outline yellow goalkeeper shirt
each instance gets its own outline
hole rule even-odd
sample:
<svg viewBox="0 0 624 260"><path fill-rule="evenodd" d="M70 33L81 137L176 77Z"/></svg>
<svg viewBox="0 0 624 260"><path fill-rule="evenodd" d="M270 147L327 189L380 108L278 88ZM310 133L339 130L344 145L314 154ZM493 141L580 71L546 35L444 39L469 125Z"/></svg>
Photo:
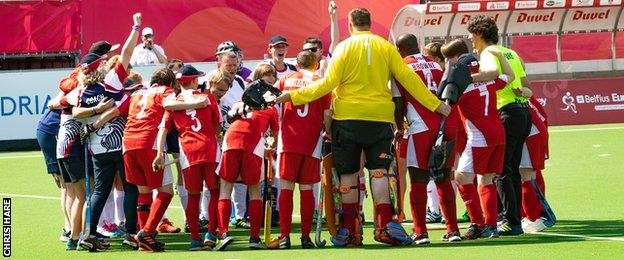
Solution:
<svg viewBox="0 0 624 260"><path fill-rule="evenodd" d="M333 111L332 118L336 120L358 120L394 123L394 105L388 82L391 76L403 85L408 92L418 101L431 111L435 111L441 102L427 89L422 81L403 61L395 46L384 39L367 31L359 31L354 33L348 38L337 45L324 78L307 87L290 92L292 103L296 105L306 104L324 96L333 90L333 99L332 103Z"/></svg>

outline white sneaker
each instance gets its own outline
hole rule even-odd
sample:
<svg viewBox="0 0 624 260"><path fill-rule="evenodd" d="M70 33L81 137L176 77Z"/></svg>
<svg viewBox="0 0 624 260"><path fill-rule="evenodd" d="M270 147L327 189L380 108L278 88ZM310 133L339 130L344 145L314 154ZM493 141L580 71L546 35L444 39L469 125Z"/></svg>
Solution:
<svg viewBox="0 0 624 260"><path fill-rule="evenodd" d="M527 233L534 233L542 231L546 229L547 228L544 223L544 218L538 218L537 220L533 221L527 220L529 219L524 218L522 221L522 227L524 232Z"/></svg>

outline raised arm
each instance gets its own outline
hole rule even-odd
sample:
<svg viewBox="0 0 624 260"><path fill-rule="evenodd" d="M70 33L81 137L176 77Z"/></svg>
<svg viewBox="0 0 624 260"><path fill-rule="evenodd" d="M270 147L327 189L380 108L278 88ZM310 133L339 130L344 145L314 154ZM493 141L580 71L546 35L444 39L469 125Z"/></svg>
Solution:
<svg viewBox="0 0 624 260"><path fill-rule="evenodd" d="M139 35L140 35L139 30L140 30L142 17L141 13L134 13L133 18L134 24L130 33L124 44L121 52L121 56L119 61L123 66L125 70L127 70L135 47L137 43Z"/></svg>
<svg viewBox="0 0 624 260"><path fill-rule="evenodd" d="M337 6L334 1L330 1L329 3L328 10L330 17L330 32L331 42L327 51L331 54L333 53L336 46L340 40L338 21L337 14Z"/></svg>

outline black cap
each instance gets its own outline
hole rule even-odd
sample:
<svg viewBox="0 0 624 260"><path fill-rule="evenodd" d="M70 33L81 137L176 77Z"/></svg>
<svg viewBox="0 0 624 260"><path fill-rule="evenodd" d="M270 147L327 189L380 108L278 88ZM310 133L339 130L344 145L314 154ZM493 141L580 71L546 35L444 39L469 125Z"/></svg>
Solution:
<svg viewBox="0 0 624 260"><path fill-rule="evenodd" d="M288 47L288 43L287 40L283 36L279 35L272 37L269 42L269 46L272 47L278 44L282 44L282 43L287 45Z"/></svg>
<svg viewBox="0 0 624 260"><path fill-rule="evenodd" d="M109 42L105 41L100 41L93 43L89 50L89 53L94 53L101 56L106 54L111 51L118 49L120 45L119 44L111 45Z"/></svg>
<svg viewBox="0 0 624 260"><path fill-rule="evenodd" d="M124 90L129 91L134 91L138 89L143 87L141 83L141 82L136 83L131 79L128 78L124 81L123 86Z"/></svg>
<svg viewBox="0 0 624 260"><path fill-rule="evenodd" d="M101 56L97 54L93 53L89 53L82 58L80 63L83 70L88 71L92 71L96 69L100 66L100 64L106 57L106 55Z"/></svg>
<svg viewBox="0 0 624 260"><path fill-rule="evenodd" d="M191 65L186 64L182 66L176 75L176 79L180 82L184 82L189 81L195 78L200 77L205 75L205 73L196 69L196 68Z"/></svg>

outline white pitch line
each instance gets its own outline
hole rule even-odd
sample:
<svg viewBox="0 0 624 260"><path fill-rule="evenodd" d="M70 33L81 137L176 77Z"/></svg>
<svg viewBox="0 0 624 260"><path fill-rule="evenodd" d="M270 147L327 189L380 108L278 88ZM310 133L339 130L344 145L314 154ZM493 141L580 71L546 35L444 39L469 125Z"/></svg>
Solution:
<svg viewBox="0 0 624 260"><path fill-rule="evenodd" d="M617 241L624 242L624 238L612 237L602 237L586 236L582 235L564 234L558 233L542 232L538 232L536 233L532 233L534 234L550 236L569 237L580 238L586 239L601 240Z"/></svg>
<svg viewBox="0 0 624 260"><path fill-rule="evenodd" d="M548 130L549 133L568 132L574 132L593 131L613 130L624 130L624 127L604 127L600 128L587 128L567 129L556 129Z"/></svg>

